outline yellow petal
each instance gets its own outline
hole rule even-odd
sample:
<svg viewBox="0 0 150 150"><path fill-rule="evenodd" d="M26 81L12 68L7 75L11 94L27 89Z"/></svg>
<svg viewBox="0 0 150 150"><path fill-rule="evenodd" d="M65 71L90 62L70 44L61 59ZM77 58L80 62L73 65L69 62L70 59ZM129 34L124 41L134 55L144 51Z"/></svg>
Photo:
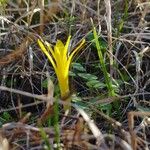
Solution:
<svg viewBox="0 0 150 150"><path fill-rule="evenodd" d="M63 41L57 40L55 47L58 49L61 56L63 55L63 51L65 46L64 45L62 42Z"/></svg>
<svg viewBox="0 0 150 150"><path fill-rule="evenodd" d="M68 50L70 42L71 36L69 36L65 45L63 52L63 56L67 55L65 56L68 57L67 54L68 54Z"/></svg>
<svg viewBox="0 0 150 150"><path fill-rule="evenodd" d="M61 68L63 63L62 61L61 63L61 57L60 52L58 48L59 47L54 47L55 57L55 59L57 67Z"/></svg>
<svg viewBox="0 0 150 150"><path fill-rule="evenodd" d="M57 68L51 56L46 49L44 45L41 41L41 40L38 39L38 43L41 49L45 54L51 63L56 73L57 73Z"/></svg>
<svg viewBox="0 0 150 150"><path fill-rule="evenodd" d="M59 62L63 65L62 63L65 63L67 59L67 55L65 54L64 53L65 46L64 45L62 42L63 41L57 40L55 47L55 51L54 49L55 53L55 54L58 60L59 57Z"/></svg>
<svg viewBox="0 0 150 150"><path fill-rule="evenodd" d="M83 45L85 43L85 39L83 39L78 47L73 50L73 51L70 55L68 59L67 66L68 71L69 69L69 67L71 63L73 57L78 50L80 50L80 49Z"/></svg>
<svg viewBox="0 0 150 150"><path fill-rule="evenodd" d="M52 55L54 59L56 59L55 56L53 49L52 49L50 44L46 41L45 43L48 49Z"/></svg>
<svg viewBox="0 0 150 150"><path fill-rule="evenodd" d="M59 50L64 49L65 46L64 45L61 40L57 40L56 45L55 46L59 48L57 49L61 49Z"/></svg>

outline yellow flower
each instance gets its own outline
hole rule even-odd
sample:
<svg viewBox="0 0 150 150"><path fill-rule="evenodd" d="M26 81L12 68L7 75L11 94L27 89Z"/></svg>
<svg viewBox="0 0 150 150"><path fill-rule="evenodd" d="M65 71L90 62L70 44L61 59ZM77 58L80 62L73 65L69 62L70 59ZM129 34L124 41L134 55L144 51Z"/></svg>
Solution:
<svg viewBox="0 0 150 150"><path fill-rule="evenodd" d="M53 67L57 77L60 89L60 91L62 99L67 96L70 92L69 87L69 68L72 61L73 57L81 48L85 42L84 38L79 45L73 51L69 53L68 51L70 43L71 36L69 36L65 45L59 40L57 40L56 45L55 45L53 50L51 46L48 42L44 42L40 40L38 40L38 43L41 49L45 54L51 63ZM70 101L71 100L67 99L67 102L70 103ZM64 106L64 108L65 110L69 108Z"/></svg>

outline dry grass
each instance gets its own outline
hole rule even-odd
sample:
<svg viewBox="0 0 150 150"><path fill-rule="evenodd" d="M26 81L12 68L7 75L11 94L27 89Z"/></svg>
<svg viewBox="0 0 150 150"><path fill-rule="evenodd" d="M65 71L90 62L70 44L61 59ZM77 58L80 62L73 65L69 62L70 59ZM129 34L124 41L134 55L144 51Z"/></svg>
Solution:
<svg viewBox="0 0 150 150"><path fill-rule="evenodd" d="M8 0L7 5L0 8L0 84L0 98L1 102L0 107L0 121L1 125L0 134L0 149L7 150L21 150L25 149L30 150L41 150L45 148L47 140L51 147L46 149L62 149L67 150L71 149L88 150L106 150L110 149L121 150L146 150L150 149L150 101L150 38L150 4L149 0L134 0L130 1L120 0L115 1L105 0L91 0L47 0L47 2L34 0L29 2L25 0L20 0L12 1ZM53 95L57 95L57 81L53 70L46 58L37 45L37 39L41 38L53 44L59 39L65 42L70 33L72 37L71 49L74 49L81 39L86 38L86 46L82 51L75 59L81 63L85 67L87 72L96 75L101 82L105 80L98 64L99 63L95 47L92 47L92 42L87 40L92 30L91 17L101 39L107 43L106 51L104 53L104 58L111 78L118 83L120 83L116 96L110 98L105 88L93 90L87 87L81 77L75 76L71 81L71 91L79 96L87 107L84 109L76 104L72 103L72 110L68 116L62 111L62 106L65 102L59 99L58 104L58 121L59 133L60 146L55 142L56 138L56 126L49 126L47 120L49 116L55 117L55 109L54 105L55 99ZM113 106L115 100L119 101L119 113L113 107L110 117L102 111L99 106L103 104L110 104ZM43 87L43 81L49 78L46 73L49 72L49 76L53 77L54 87L48 86L48 90ZM4 120L4 112L10 113L13 118ZM41 125L44 132L41 136ZM97 100L93 100L96 96Z"/></svg>

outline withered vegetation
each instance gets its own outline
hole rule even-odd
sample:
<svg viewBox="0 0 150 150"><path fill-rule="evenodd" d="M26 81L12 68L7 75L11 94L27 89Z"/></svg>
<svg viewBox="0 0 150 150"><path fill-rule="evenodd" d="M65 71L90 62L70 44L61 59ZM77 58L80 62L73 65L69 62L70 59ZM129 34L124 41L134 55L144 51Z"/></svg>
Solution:
<svg viewBox="0 0 150 150"><path fill-rule="evenodd" d="M150 48L150 0L57 0L13 0L0 0L0 126L0 149L5 150L41 150L46 149L71 150L107 150L111 149L120 150L150 150ZM69 52L75 49L82 39L86 39L86 44L74 59L70 73L70 93L66 96L72 100L70 113L64 112L62 105L65 105L65 99L60 98L56 75L50 63L38 45L37 40L47 41L52 44L52 49L58 39L65 43L69 35L73 36L69 48ZM99 44L102 52L103 57L108 76L111 79L114 95L109 94L109 87L105 81L105 76L102 65L97 53ZM98 35L98 45L95 44L96 39L93 34L93 27Z"/></svg>

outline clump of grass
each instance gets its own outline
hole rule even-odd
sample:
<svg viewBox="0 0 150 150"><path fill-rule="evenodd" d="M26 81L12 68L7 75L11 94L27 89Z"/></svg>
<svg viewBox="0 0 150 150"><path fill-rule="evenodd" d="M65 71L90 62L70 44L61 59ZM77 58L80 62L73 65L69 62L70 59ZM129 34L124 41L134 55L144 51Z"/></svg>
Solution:
<svg viewBox="0 0 150 150"><path fill-rule="evenodd" d="M40 133L42 137L43 141L44 139L45 145L45 149L47 150L51 150L52 149L49 141L49 138L46 133L43 129L44 128L40 128Z"/></svg>
<svg viewBox="0 0 150 150"><path fill-rule="evenodd" d="M119 37L124 28L124 25L126 21L128 16L129 2L130 1L126 0L124 2L124 11L122 16L121 17L120 21L118 21L118 19L120 16L119 17L120 14L118 10L119 8L119 4L116 4L116 8L117 10L115 16L115 20L117 31L116 32L116 36Z"/></svg>
<svg viewBox="0 0 150 150"><path fill-rule="evenodd" d="M54 115L55 113L54 118L54 122L55 136L55 141L57 145L57 149L59 149L60 145L60 131L59 118L59 110L58 105L59 107L58 103L58 99L57 99L55 104L54 105Z"/></svg>
<svg viewBox="0 0 150 150"><path fill-rule="evenodd" d="M106 67L103 55L102 53L100 44L98 39L100 38L98 37L96 29L93 25L93 32L95 41L98 54L100 63L101 67L102 65L102 70L104 75L106 86L107 84L108 94L110 96L115 96L116 95L113 87L112 81Z"/></svg>
<svg viewBox="0 0 150 150"><path fill-rule="evenodd" d="M105 60L103 56L103 53L101 49L100 42L98 39L99 39L99 35L98 37L96 29L94 26L94 23L93 26L93 30L94 38L95 42L98 55L100 64L102 69L103 74L105 79L105 83L108 91L108 95L109 97L113 97L116 96L115 89L114 91L112 80L110 77L110 75L107 70L107 68L105 64L107 62L103 61ZM108 105L104 106L108 115L112 115L111 114L112 109L111 104L106 104ZM115 106L118 110L118 103L115 103Z"/></svg>

